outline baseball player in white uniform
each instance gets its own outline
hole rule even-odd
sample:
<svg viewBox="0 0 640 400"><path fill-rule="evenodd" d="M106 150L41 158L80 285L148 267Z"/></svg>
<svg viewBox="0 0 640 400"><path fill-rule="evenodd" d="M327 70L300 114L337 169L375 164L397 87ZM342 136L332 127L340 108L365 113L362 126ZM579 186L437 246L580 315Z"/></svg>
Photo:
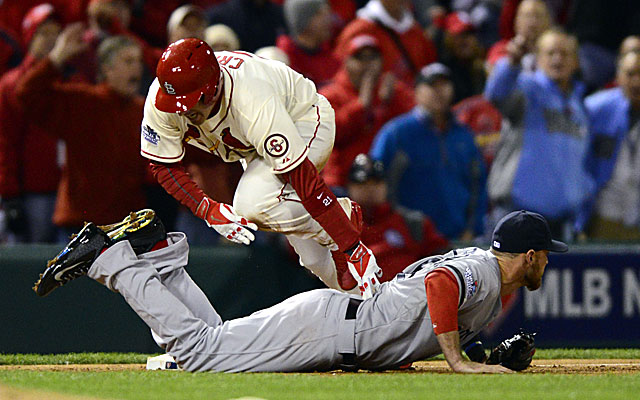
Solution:
<svg viewBox="0 0 640 400"><path fill-rule="evenodd" d="M424 259L409 266L391 281L383 283L373 297L363 301L353 295L330 289L320 289L298 294L274 306L245 317L224 322L184 269L188 256L188 246L184 233L157 234L162 224L155 222L147 225L146 231L127 233L124 237L105 232L91 224L87 225L48 267L38 287L41 295L46 295L58 285L85 273L90 277L119 293L159 338L158 342L186 371L323 371L341 368L347 370L365 369L378 370L395 368L442 353L455 372L509 372L505 367L466 361L461 354L461 347L497 317L501 309L501 298L524 286L533 291L540 287L549 251L567 251L566 244L552 240L547 221L538 214L519 210L506 216L496 226L490 251L471 247ZM55 283L53 276L60 277L62 283Z"/></svg>
<svg viewBox="0 0 640 400"><path fill-rule="evenodd" d="M326 162L332 149L335 135L334 112L327 100L317 92L313 83L280 62L264 59L247 52L213 52L205 42L192 38L178 40L167 48L158 64L157 78L150 87L145 105L141 136L141 154L150 159L154 175L167 191L230 241L248 244L255 238L251 230L259 229L284 233L300 258L300 263L311 270L329 287L357 293L359 288L364 297L370 297L378 284L379 268L372 253L359 239L359 207L345 198L337 199L318 174ZM190 144L230 162L240 161L245 170L235 192L233 206L216 202L201 191L180 163L185 153L185 144ZM349 273L357 280L358 288L340 287L340 274Z"/></svg>

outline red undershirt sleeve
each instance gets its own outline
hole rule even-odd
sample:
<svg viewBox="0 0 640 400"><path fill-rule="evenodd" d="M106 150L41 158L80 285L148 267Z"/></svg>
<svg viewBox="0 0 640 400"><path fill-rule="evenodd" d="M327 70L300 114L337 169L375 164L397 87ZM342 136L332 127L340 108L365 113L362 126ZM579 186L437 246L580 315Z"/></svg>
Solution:
<svg viewBox="0 0 640 400"><path fill-rule="evenodd" d="M154 162L150 162L150 167L153 175L163 188L177 200L191 210L195 215L199 204L206 195L193 180L184 167L183 163L167 164L163 164Z"/></svg>
<svg viewBox="0 0 640 400"><path fill-rule="evenodd" d="M457 318L459 297L459 290L458 283L452 272L441 268L430 273L426 276L425 281L428 309L431 319L434 331L436 335L458 330L458 322Z"/></svg>
<svg viewBox="0 0 640 400"><path fill-rule="evenodd" d="M336 197L319 175L317 169L307 157L302 163L290 171L280 174L283 180L292 186L300 198L303 206L309 213L326 231L336 243L341 251L345 252L356 246L359 242L359 233L350 221L348 216L338 202Z"/></svg>

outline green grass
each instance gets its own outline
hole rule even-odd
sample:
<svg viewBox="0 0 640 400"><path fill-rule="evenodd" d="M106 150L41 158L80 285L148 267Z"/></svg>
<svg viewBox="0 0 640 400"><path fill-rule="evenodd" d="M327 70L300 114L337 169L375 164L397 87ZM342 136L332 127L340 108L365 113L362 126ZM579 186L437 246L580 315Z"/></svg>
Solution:
<svg viewBox="0 0 640 400"><path fill-rule="evenodd" d="M640 391L640 378L637 374L621 375L561 375L539 374L489 375L478 376L447 374L409 373L295 374L277 374L273 373L251 374L191 373L171 371L137 371L79 372L20 370L0 370L0 383L18 388L87 396L105 399L140 400L165 398L170 400L227 399L249 396L271 399L344 399L363 398L367 400L382 399L482 399L562 399L635 399ZM87 353L83 354L37 355L30 354L20 355L0 354L0 364L83 364L106 363L145 363L148 354ZM541 349L536 354L536 359L571 358L640 358L640 349Z"/></svg>
<svg viewBox="0 0 640 400"><path fill-rule="evenodd" d="M117 353L82 353L48 354L44 355L38 354L0 354L0 365L38 365L53 364L57 365L72 364L145 364L148 356L153 356L159 354ZM537 349L534 359L640 359L640 348L636 349L568 349ZM432 359L444 359L441 355Z"/></svg>
<svg viewBox="0 0 640 400"><path fill-rule="evenodd" d="M431 374L376 374L366 373L329 375L307 374L238 374L169 372L165 371L105 372L79 372L73 373L22 371L0 371L0 381L14 387L29 389L37 388L62 393L97 397L106 399L147 400L165 398L174 400L223 399L252 396L270 399L343 399L364 398L368 400L379 399L408 399L429 398L441 400L452 399L536 399L627 399L634 398L640 390L640 379L635 375L570 376L566 375L534 375L474 376Z"/></svg>

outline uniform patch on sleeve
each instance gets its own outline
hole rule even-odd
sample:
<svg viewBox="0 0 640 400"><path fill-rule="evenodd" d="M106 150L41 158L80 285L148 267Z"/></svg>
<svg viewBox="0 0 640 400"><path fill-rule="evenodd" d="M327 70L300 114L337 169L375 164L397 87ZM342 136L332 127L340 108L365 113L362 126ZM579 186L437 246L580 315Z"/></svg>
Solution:
<svg viewBox="0 0 640 400"><path fill-rule="evenodd" d="M147 125L143 125L142 130L142 135L144 139L152 144L157 146L160 140L160 138L158 134L151 127Z"/></svg>
<svg viewBox="0 0 640 400"><path fill-rule="evenodd" d="M275 158L280 157L284 155L288 152L289 148L289 143L286 137L279 133L275 133L268 136L264 142L264 148L267 154Z"/></svg>
<svg viewBox="0 0 640 400"><path fill-rule="evenodd" d="M466 287L466 298L469 298L473 296L477 290L478 282L477 280L474 280L473 274L470 268L466 267L464 274L464 278Z"/></svg>

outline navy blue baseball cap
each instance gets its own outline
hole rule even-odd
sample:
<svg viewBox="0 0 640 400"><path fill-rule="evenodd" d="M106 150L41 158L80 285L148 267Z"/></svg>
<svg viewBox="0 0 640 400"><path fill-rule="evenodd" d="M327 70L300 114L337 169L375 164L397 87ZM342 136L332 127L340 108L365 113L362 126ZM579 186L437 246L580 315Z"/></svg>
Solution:
<svg viewBox="0 0 640 400"><path fill-rule="evenodd" d="M542 250L546 250L554 252L564 252L568 251L568 247L565 243L552 239L549 226L545 218L541 214L523 210L512 212L501 219L497 224L493 232L492 244L492 248L498 251L512 253L525 253L531 249L537 251Z"/></svg>

